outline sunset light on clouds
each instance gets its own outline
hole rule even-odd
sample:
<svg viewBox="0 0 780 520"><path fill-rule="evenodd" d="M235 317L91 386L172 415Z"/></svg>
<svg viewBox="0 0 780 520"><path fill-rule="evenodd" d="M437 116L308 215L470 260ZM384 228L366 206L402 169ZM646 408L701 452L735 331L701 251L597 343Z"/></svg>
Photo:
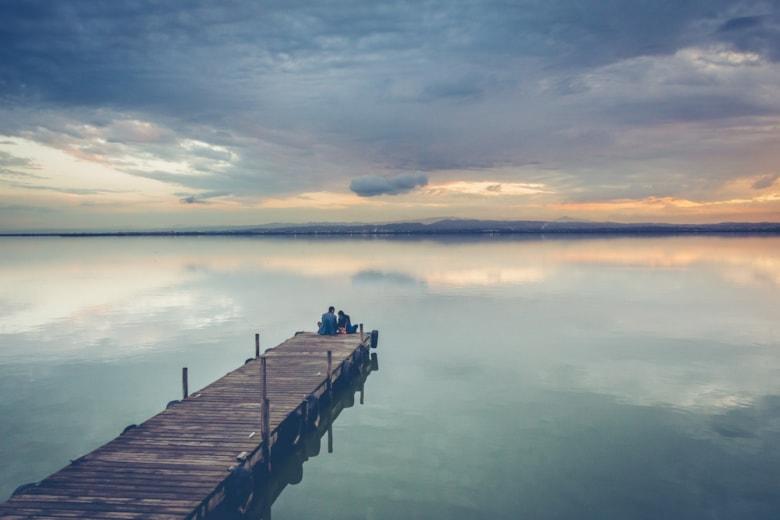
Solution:
<svg viewBox="0 0 780 520"><path fill-rule="evenodd" d="M4 230L79 229L144 229L323 221L378 222L445 217L497 219L577 219L649 222L780 221L780 12L775 3L760 1L645 3L558 2L505 4L500 2L366 3L253 2L164 4L130 1L105 3L35 2L3 3L0 41L0 228Z"/></svg>

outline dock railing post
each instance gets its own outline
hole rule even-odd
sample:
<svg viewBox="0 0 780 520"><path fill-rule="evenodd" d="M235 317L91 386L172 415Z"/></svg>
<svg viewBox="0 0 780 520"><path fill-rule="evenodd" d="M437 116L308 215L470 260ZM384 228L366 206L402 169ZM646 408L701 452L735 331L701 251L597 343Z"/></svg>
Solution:
<svg viewBox="0 0 780 520"><path fill-rule="evenodd" d="M332 400L332 351L328 349L327 354L327 388L329 400Z"/></svg>
<svg viewBox="0 0 780 520"><path fill-rule="evenodd" d="M182 383L183 399L186 399L188 396L188 368L183 366L182 371Z"/></svg>
<svg viewBox="0 0 780 520"><path fill-rule="evenodd" d="M256 359L260 357L260 342L259 333L255 333L255 357Z"/></svg>

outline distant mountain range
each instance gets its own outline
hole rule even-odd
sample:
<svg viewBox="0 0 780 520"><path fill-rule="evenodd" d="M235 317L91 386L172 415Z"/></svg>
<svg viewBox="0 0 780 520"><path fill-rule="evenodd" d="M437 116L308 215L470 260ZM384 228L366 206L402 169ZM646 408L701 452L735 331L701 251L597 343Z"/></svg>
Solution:
<svg viewBox="0 0 780 520"><path fill-rule="evenodd" d="M780 234L780 222L743 223L731 222L712 224L621 223L583 221L565 218L554 221L521 221L446 219L421 221L369 224L361 223L332 223L272 224L216 228L195 228L171 230L129 231L57 231L35 232L0 232L0 236L181 236L226 235L274 236L285 235L341 235L354 236L389 235L457 235L461 234L498 235L553 234L597 234L636 235L648 234L663 235L686 234L722 234L743 233Z"/></svg>

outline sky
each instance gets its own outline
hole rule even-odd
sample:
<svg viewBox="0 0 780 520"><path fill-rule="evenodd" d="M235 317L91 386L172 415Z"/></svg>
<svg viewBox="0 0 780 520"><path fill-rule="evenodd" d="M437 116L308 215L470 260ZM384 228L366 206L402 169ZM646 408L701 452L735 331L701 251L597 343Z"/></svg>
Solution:
<svg viewBox="0 0 780 520"><path fill-rule="evenodd" d="M669 0L397 1L113 1L0 0L0 230L103 229L163 229L292 222L379 222L441 218L524 219L577 219L630 222L780 221L780 4L776 1Z"/></svg>

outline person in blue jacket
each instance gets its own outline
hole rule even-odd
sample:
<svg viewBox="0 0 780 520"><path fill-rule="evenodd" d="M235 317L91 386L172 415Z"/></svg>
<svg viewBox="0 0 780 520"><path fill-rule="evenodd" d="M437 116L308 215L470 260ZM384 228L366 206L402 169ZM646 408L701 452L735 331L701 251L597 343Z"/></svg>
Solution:
<svg viewBox="0 0 780 520"><path fill-rule="evenodd" d="M337 318L335 314L335 307L330 306L327 312L322 315L319 329L317 334L324 335L333 335L337 334L338 329L337 324Z"/></svg>

